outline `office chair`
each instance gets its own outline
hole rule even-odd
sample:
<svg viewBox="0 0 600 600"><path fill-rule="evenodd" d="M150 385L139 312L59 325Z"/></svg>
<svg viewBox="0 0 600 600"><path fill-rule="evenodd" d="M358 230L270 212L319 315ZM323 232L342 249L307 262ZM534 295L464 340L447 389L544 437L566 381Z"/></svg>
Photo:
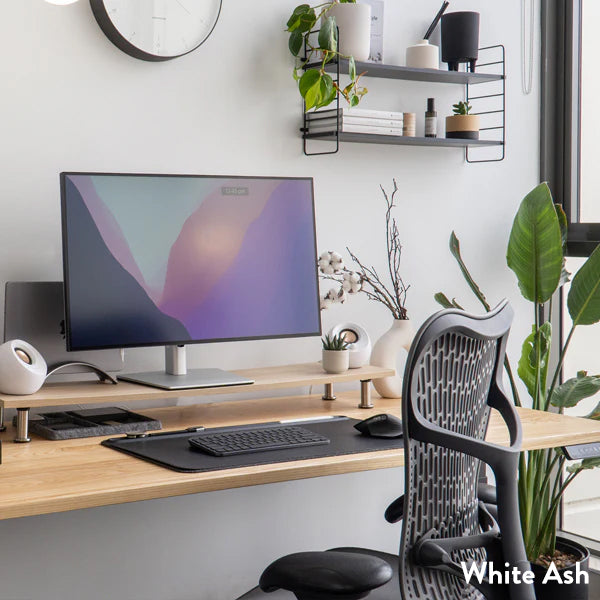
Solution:
<svg viewBox="0 0 600 600"><path fill-rule="evenodd" d="M493 560L495 570L510 571L515 567L521 572L529 569L521 533L517 492L517 470L521 439L521 427L513 405L503 392L501 383L506 342L514 313L506 300L482 318L452 308L433 315L419 330L408 355L403 386L403 411L405 474L405 494L387 508L385 518L391 522L403 521L399 555L358 548L337 548L322 552L301 552L278 559L263 572L258 586L238 600L357 600L368 597L373 600L536 600L532 585L508 583L494 586L485 578L480 584L473 577L467 585L460 562L470 564ZM510 448L484 442L491 408L498 409L510 432ZM489 465L496 476L496 498L489 487L481 486L482 498L478 498L478 479L481 462ZM489 501L496 501L495 517L487 508Z"/></svg>

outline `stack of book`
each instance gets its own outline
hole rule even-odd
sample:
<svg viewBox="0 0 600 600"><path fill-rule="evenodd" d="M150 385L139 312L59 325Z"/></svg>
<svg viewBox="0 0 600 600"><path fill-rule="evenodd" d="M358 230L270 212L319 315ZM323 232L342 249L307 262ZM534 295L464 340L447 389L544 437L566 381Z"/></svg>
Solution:
<svg viewBox="0 0 600 600"><path fill-rule="evenodd" d="M399 136L403 136L403 113L400 112L345 108L306 113L307 134L334 132L338 129L338 114L339 116L339 132L347 132Z"/></svg>

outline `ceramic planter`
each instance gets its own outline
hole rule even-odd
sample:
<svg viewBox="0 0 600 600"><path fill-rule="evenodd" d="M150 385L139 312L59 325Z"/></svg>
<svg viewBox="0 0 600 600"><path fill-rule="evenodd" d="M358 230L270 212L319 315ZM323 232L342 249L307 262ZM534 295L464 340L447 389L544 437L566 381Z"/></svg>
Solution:
<svg viewBox="0 0 600 600"><path fill-rule="evenodd" d="M343 373L349 369L349 350L322 350L322 365L324 370L328 373L336 374L337 373Z"/></svg>
<svg viewBox="0 0 600 600"><path fill-rule="evenodd" d="M339 30L339 52L343 55L352 55L356 61L364 61L368 60L370 52L371 20L371 6L367 4L349 3L335 3L332 7L325 15L334 17Z"/></svg>
<svg viewBox="0 0 600 600"><path fill-rule="evenodd" d="M382 378L373 380L373 385L381 397L388 398L400 398L402 393L402 370L398 368L400 355L408 352L415 335L413 327L409 320L394 320L390 329L375 343L371 355L371 365L395 369L397 372L395 376Z"/></svg>
<svg viewBox="0 0 600 600"><path fill-rule="evenodd" d="M535 591L537 600L588 600L589 596L588 586L581 582L577 583L576 581L570 584L559 583L557 580L551 580L542 585L546 572L546 568L536 564L532 564L531 567L535 575ZM557 542L557 549L576 555L580 564L580 571L588 571L589 563L589 551L583 546L575 542L558 537ZM575 577L575 566L570 566L557 570L563 580L565 571L571 571Z"/></svg>
<svg viewBox="0 0 600 600"><path fill-rule="evenodd" d="M448 70L457 71L460 63L469 63L470 70L474 72L478 57L479 39L479 26L480 16L478 12L459 12L447 13L442 17L441 26L442 48L442 61L448 63Z"/></svg>
<svg viewBox="0 0 600 600"><path fill-rule="evenodd" d="M479 139L480 122L479 115L468 115L454 115L446 117L446 138L467 139Z"/></svg>

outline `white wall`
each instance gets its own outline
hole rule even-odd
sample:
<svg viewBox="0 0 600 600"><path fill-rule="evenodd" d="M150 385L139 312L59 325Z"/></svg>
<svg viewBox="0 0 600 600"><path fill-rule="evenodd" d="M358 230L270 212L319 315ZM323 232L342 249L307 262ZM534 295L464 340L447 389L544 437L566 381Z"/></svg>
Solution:
<svg viewBox="0 0 600 600"><path fill-rule="evenodd" d="M350 247L365 261L384 265L383 202L378 185L389 188L394 177L402 190L396 214L404 244L403 274L411 285L407 309L417 325L436 308L432 294L441 290L476 308L446 247L452 228L461 238L463 253L492 303L506 296L514 300L517 316L511 348L516 357L530 319L503 258L512 219L521 197L538 182L538 76L531 96L520 93L520 4L459 0L452 8L482 11L481 44L505 43L508 57L507 158L501 163L466 165L461 150L349 144L337 156L304 158L299 137L300 101L294 88L283 26L295 3L289 0L225 0L220 22L209 40L195 53L172 62L153 64L132 59L113 47L100 31L85 0L61 9L39 0L4 1L1 34L6 51L0 64L2 121L0 196L0 280L48 280L61 278L60 223L58 174L61 170L314 176L320 250ZM0 522L0 598L43 600L68 597L103 598L113 591L128 599L227 599L247 588L271 558L290 550L355 542L395 549L398 531L382 523L382 509L402 488L401 473L375 472L215 493L4 522ZM319 339L196 346L189 354L192 365L215 364L228 368L315 360L319 352ZM436 96L440 120L463 92L460 87L366 80L370 92L364 107L417 112L420 129L427 96ZM418 39L439 7L438 0L386 2L385 31L386 62L402 62L405 47ZM357 298L324 314L324 329L343 319L363 323L375 339L390 325L390 316L379 306ZM161 349L128 350L126 368L160 368L163 362ZM73 587L91 583L91 589L73 595L65 589L66 581ZM235 557L220 567L217 558ZM213 542L216 549L203 549L203 544Z"/></svg>

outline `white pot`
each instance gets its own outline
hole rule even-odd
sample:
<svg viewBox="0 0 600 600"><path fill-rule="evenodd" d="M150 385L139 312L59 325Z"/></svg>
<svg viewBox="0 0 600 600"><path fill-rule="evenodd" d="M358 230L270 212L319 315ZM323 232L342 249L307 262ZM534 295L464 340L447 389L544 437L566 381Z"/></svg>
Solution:
<svg viewBox="0 0 600 600"><path fill-rule="evenodd" d="M406 354L402 351L408 352L415 335L415 332L409 320L394 320L392 326L374 345L371 356L371 365L395 369L397 375L373 380L374 387L381 397L388 398L400 398L402 393L402 376L403 368L399 368L399 360L401 356Z"/></svg>
<svg viewBox="0 0 600 600"><path fill-rule="evenodd" d="M406 51L406 67L418 68L439 69L440 60L439 55L439 47L434 45L430 44L428 40L421 40L418 44L408 47Z"/></svg>
<svg viewBox="0 0 600 600"><path fill-rule="evenodd" d="M349 350L322 350L322 365L324 370L328 373L342 373L348 370L349 366Z"/></svg>
<svg viewBox="0 0 600 600"><path fill-rule="evenodd" d="M371 19L371 6L367 4L347 3L335 3L332 7L325 15L334 17L339 30L339 52L344 55L352 55L356 61L364 61L368 60L370 53Z"/></svg>

